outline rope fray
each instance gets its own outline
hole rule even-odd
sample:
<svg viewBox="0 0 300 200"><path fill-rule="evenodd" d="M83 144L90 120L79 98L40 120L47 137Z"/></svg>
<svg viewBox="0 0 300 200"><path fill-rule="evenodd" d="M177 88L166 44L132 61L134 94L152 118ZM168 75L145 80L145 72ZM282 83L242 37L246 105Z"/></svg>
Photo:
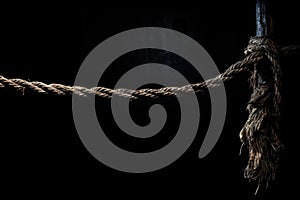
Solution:
<svg viewBox="0 0 300 200"><path fill-rule="evenodd" d="M264 59L256 63L252 71L252 75L250 79L250 83L253 90L247 109L249 113L249 117L240 133L240 138L243 144L242 146L246 146L249 151L249 157L248 164L244 172L245 179L258 181L257 192L261 184L265 183L267 187L269 180L274 180L279 158L279 150L284 148L277 135L279 128L280 112L279 107L281 103L281 96L280 92L281 86L281 73L276 45L271 40L264 38L255 37L250 39L249 45L245 51L246 54L252 54L252 52L260 52L260 55L264 55ZM265 77L259 77L259 75Z"/></svg>

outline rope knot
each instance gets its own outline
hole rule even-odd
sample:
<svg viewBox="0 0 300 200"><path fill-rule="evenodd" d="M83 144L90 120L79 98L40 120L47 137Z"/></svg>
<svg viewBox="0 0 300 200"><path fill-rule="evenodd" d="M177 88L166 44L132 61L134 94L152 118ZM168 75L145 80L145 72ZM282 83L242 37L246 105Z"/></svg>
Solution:
<svg viewBox="0 0 300 200"><path fill-rule="evenodd" d="M251 37L248 45L244 53L251 59L255 59L259 57L264 58L255 62L254 68L252 68L252 75L251 79L253 83L251 84L253 91L248 107L249 115L248 119L245 124L240 133L240 138L242 142L242 146L246 146L248 149L249 158L247 166L244 172L244 176L248 179L258 181L258 187L264 183L268 184L268 181L274 180L279 158L279 151L283 146L278 137L279 128L280 112L279 107L281 103L281 96L280 92L281 84L280 78L281 74L279 62L279 57L275 43L270 39L263 37ZM270 69L263 72L271 77L267 84L257 84L259 78L257 75L262 68L257 67L259 62L266 69ZM267 59L270 62L260 62Z"/></svg>
<svg viewBox="0 0 300 200"><path fill-rule="evenodd" d="M244 54L247 56L255 52L257 52L263 54L268 53L273 55L276 56L278 55L277 47L274 42L270 39L265 37L251 37L247 47L244 51Z"/></svg>

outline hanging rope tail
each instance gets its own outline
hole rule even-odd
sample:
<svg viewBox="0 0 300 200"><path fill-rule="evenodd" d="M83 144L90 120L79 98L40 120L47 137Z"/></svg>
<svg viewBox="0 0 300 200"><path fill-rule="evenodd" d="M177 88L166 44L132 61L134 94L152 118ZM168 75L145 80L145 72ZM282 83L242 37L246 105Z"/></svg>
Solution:
<svg viewBox="0 0 300 200"><path fill-rule="evenodd" d="M276 46L272 40L262 37L255 37L250 39L249 45L245 51L246 55L256 52L265 58L255 64L252 71L252 75L250 79L251 86L253 90L247 109L249 113L249 117L240 133L240 138L242 142L242 146L245 145L249 151L249 157L248 164L244 172L245 179L258 181L258 185L256 193L262 183L266 183L266 187L268 185L268 181L274 179L279 157L278 152L283 146L278 138L277 134L279 131L279 122L280 114L279 107L281 103L281 93L280 95L281 85L280 79L281 73L278 58L278 54ZM270 80L266 82L259 83L258 71L260 73L271 73Z"/></svg>
<svg viewBox="0 0 300 200"><path fill-rule="evenodd" d="M36 81L32 82L21 79L8 79L0 75L0 89L6 89L16 91L24 95L29 91L40 94L69 95L73 94L85 97L93 95L103 98L110 98L114 95L132 99L147 98L157 98L161 96L170 96L182 93L199 92L206 88L219 86L222 82L230 80L242 72L249 71L252 73L250 81L253 92L247 108L249 112L249 117L240 133L240 138L242 142L242 146L246 146L249 151L249 161L244 173L246 179L258 181L258 189L262 182L268 183L269 179L274 179L279 157L278 152L283 146L279 140L277 134L279 130L279 120L280 116L279 107L281 103L281 96L280 91L281 85L280 78L281 74L278 59L278 54L276 46L271 40L263 37L252 37L245 51L245 59L232 65L224 72L218 76L199 83L187 85L180 87L165 87L158 89L145 89L135 90L120 88L122 89L113 89L102 87L87 88L78 86L68 86L60 84L47 84ZM259 82L258 70L260 73L265 71L270 74L271 79L267 82Z"/></svg>

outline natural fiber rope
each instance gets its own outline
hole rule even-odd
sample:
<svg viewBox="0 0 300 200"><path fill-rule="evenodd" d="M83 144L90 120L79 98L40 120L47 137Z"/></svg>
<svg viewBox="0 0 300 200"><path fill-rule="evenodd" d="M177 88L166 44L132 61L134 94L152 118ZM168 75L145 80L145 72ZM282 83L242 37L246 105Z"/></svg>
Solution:
<svg viewBox="0 0 300 200"><path fill-rule="evenodd" d="M249 117L240 133L241 142L249 149L249 159L248 164L244 172L244 176L250 180L254 180L258 181L258 187L256 193L263 182L268 186L268 180L274 180L279 158L278 152L283 146L278 138L277 134L279 131L279 122L280 114L279 107L281 103L281 96L280 92L281 86L281 72L278 57L279 57L276 46L272 41L266 38L257 37L251 38L248 46L244 54L250 54L253 52L261 52L264 56L264 61L262 60L254 65L251 78L251 86L254 90L247 108L249 112ZM258 73L264 71L262 70L268 71L272 74L268 74L270 80L259 80Z"/></svg>
<svg viewBox="0 0 300 200"><path fill-rule="evenodd" d="M21 79L8 79L0 75L0 88L7 88L20 92L24 95L28 91L32 91L42 94L69 95L74 94L84 96L95 95L104 98L110 98L115 95L127 98L136 99L143 97L156 98L162 96L170 96L182 93L198 92L206 88L219 86L224 81L230 80L240 73L246 71L252 72L251 83L253 90L249 104L247 108L249 112L249 117L240 133L241 142L249 149L249 159L248 164L244 172L245 177L251 180L257 180L259 185L264 182L268 183L269 180L274 178L278 160L278 152L282 145L277 136L279 128L279 120L280 116L279 107L281 103L280 87L281 89L280 75L281 75L276 45L270 39L259 37L250 38L249 44L244 53L246 57L242 60L232 65L224 72L216 77L199 83L187 85L180 87L166 87L159 89L142 89L138 90L124 89L113 89L102 87L87 88L78 86L69 86L58 84L46 84L42 82L32 82ZM265 67L270 69L272 78L270 82L266 83L258 84L258 65L267 59L268 63Z"/></svg>
<svg viewBox="0 0 300 200"><path fill-rule="evenodd" d="M36 81L32 82L21 79L8 79L0 75L0 88L6 88L13 89L16 91L22 92L23 96L27 91L33 91L37 93L44 94L67 95L74 94L82 96L94 95L105 98L110 98L114 95L129 98L136 99L140 97L145 97L156 98L160 96L171 96L179 93L183 93L198 92L206 88L219 86L223 81L229 81L236 75L251 68L250 66L252 66L263 58L263 55L260 55L259 52L253 52L247 55L243 60L236 63L232 65L223 73L216 77L199 83L187 85L180 87L166 87L159 89L142 89L138 90L124 89L113 89L102 87L87 88L78 86L69 86L58 84L46 84L42 82L38 82Z"/></svg>

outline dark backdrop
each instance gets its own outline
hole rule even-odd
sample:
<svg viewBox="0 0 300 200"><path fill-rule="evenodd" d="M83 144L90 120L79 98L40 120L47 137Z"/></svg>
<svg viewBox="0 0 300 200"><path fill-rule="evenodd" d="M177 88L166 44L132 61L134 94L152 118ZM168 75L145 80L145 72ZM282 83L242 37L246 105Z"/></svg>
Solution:
<svg viewBox="0 0 300 200"><path fill-rule="evenodd" d="M208 156L200 160L198 154L208 121L204 118L197 137L187 152L179 159L168 167L155 172L144 174L131 174L119 172L109 168L98 162L86 151L77 134L72 117L71 97L45 96L32 94L24 96L7 92L0 93L1 111L0 117L1 129L1 187L11 195L59 194L76 195L80 193L87 195L93 194L100 198L104 195L120 196L124 198L165 197L175 197L182 194L188 198L217 198L220 194L222 198L259 199L275 199L297 197L298 179L298 168L296 164L298 157L298 100L296 96L298 89L297 68L300 63L297 56L282 57L282 64L284 88L284 104L282 108L283 116L280 137L287 148L282 153L276 181L271 183L268 190L263 190L255 197L253 196L256 186L243 178L243 169L246 165L246 151L241 158L239 154L240 143L238 133L247 118L246 106L250 93L246 74L239 77L225 85L228 98L228 111L225 126L219 141ZM135 27L154 26L170 28L186 34L200 43L210 54L220 71L224 71L229 65L243 58L243 51L250 37L255 34L255 4L241 1L239 3L233 2L204 4L193 8L170 8L166 7L146 8L133 8L118 7L108 8L98 7L73 10L67 7L44 5L29 8L20 6L15 6L4 8L7 12L1 12L1 57L0 74L8 78L22 78L28 80L37 80L49 83L73 84L78 69L89 52L102 41L115 34ZM300 15L296 6L285 1L273 5L275 41L281 46L300 43L298 26ZM133 64L144 59L145 55L154 60L160 52L137 52L136 57L130 57ZM206 116L209 110L205 109L209 102L205 93L199 99L203 101L201 115ZM172 60L167 56L160 61L171 65L175 62L181 62L178 57ZM200 81L201 77L194 76L191 72L187 71L193 82ZM107 104L107 101L99 100L98 104Z"/></svg>

